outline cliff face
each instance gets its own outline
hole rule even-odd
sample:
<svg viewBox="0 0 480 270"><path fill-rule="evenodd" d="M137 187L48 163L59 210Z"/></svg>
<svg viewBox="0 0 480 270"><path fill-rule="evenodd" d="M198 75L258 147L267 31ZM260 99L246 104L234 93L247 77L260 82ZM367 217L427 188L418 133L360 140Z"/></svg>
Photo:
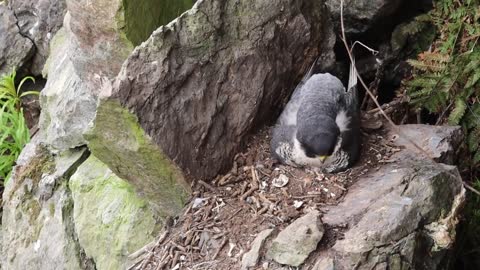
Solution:
<svg viewBox="0 0 480 270"><path fill-rule="evenodd" d="M5 269L124 269L133 264L144 267L149 263L139 263L142 257L130 255L144 246L153 247L163 227L171 227L172 216L179 215L200 191L195 184L202 179L205 186L220 174L230 170L236 155L244 149L249 135L273 121L301 77L318 56L316 71L330 71L338 69L334 47L336 39L334 18L338 15L338 5L331 1L285 0L262 1L212 0L189 1L155 0L146 1L112 0L47 1L9 0L7 4L0 4L0 56L0 73L16 68L48 79L39 99L42 107L38 133L23 151L4 190L1 235L1 266ZM439 239L446 218L456 219L464 194L455 167L433 167L419 159L412 162L418 170L403 172L410 181L390 181L383 193L367 193L368 186L383 185L374 175L363 177L341 204L331 209L316 209L330 213L322 217L317 211L313 220L325 219L327 236L331 227L346 223L353 228L326 253L315 250L323 232L308 247L323 260L348 269L351 265L372 266L372 261L384 256L405 256L404 264L415 263L423 254L395 249L387 240L405 241L415 247L432 240L442 253L450 247ZM378 20L396 11L401 1L379 1L374 10L358 2L347 9L347 27L357 34L371 28ZM366 242L362 250L354 248L368 233L365 224L373 224L381 205L385 206L392 224L379 220L372 230L384 232L373 242ZM429 229L426 240L413 239L413 232ZM448 220L447 234L453 244L455 222ZM448 190L444 205L436 203L441 190ZM439 146L425 146L447 152L452 141ZM357 203L358 198L380 196L366 204ZM269 259L289 264L277 255L269 251ZM367 20L355 16L364 9ZM428 229L418 216L428 217ZM428 264L435 268L440 264L435 258ZM386 174L395 168L379 167ZM412 202L397 209L408 197ZM389 203L390 196L397 196L398 201ZM341 262L335 261L338 256L349 258ZM448 177L442 174L443 169L451 172ZM278 227L286 227L287 218ZM226 194L214 194L215 199ZM302 254L304 261L310 254ZM439 141L449 136L442 134ZM431 136L425 130L422 136ZM404 168L412 165L400 163ZM246 183L239 191L248 188Z"/></svg>

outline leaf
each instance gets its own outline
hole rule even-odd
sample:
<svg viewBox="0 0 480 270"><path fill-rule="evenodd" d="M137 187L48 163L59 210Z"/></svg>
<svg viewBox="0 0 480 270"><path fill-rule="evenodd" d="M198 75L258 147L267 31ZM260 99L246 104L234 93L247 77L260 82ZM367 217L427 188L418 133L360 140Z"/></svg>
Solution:
<svg viewBox="0 0 480 270"><path fill-rule="evenodd" d="M472 162L475 166L476 165L480 162L480 151L477 151L474 155Z"/></svg>
<svg viewBox="0 0 480 270"><path fill-rule="evenodd" d="M464 99L460 97L456 99L454 108L450 114L448 120L450 125L457 125L461 122L460 121L464 115L467 107L466 103Z"/></svg>
<svg viewBox="0 0 480 270"><path fill-rule="evenodd" d="M30 76L26 76L28 77L24 77L19 84L18 88L17 89L17 96L20 91L23 85L27 80L31 80L34 84L35 82L35 81L34 77Z"/></svg>
<svg viewBox="0 0 480 270"><path fill-rule="evenodd" d="M473 153L479 148L479 145L478 134L475 133L477 132L471 131L467 136L467 145L470 152Z"/></svg>
<svg viewBox="0 0 480 270"><path fill-rule="evenodd" d="M24 92L19 96L22 97L29 95L39 95L40 92L36 91L25 91L27 92Z"/></svg>

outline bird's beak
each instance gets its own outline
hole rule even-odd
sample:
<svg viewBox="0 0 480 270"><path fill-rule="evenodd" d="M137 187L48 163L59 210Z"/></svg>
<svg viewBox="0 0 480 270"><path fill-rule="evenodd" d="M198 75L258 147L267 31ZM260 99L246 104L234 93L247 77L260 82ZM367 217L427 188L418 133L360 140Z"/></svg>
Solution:
<svg viewBox="0 0 480 270"><path fill-rule="evenodd" d="M319 156L318 158L320 159L322 163L329 157L327 156Z"/></svg>

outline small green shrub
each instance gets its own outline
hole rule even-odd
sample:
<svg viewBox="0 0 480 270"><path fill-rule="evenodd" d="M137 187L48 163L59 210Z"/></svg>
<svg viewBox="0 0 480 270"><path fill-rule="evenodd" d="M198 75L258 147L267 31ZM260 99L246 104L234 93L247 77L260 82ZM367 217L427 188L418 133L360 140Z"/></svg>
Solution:
<svg viewBox="0 0 480 270"><path fill-rule="evenodd" d="M22 79L17 88L15 85L15 78L16 74L14 70L11 74L4 75L0 80L0 184L3 184L9 177L11 170L24 146L29 142L30 136L28 127L27 127L23 113L22 102L22 97L33 94L38 95L38 91L27 91L22 93L21 89L24 83L28 80L34 81L34 77L26 77Z"/></svg>

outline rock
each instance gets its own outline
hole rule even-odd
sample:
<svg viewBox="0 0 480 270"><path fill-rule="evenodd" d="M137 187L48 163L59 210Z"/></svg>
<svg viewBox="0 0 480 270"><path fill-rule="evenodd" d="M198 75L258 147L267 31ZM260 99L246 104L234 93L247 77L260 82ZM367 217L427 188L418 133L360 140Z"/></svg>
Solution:
<svg viewBox="0 0 480 270"><path fill-rule="evenodd" d="M334 262L332 258L326 257L327 258L322 258L317 261L312 269L313 270L335 270Z"/></svg>
<svg viewBox="0 0 480 270"><path fill-rule="evenodd" d="M324 231L323 225L320 221L319 212L315 210L296 220L279 233L277 237L273 241L271 246L267 251L267 257L272 259L279 263L297 267L301 265L310 254L313 251L317 248L317 245L323 237Z"/></svg>
<svg viewBox="0 0 480 270"><path fill-rule="evenodd" d="M49 53L49 44L55 33L59 30L62 25L66 10L66 0L60 0L56 1L50 0L8 0L8 6L16 15L21 34L33 42L35 46L35 53L32 60L28 68L30 73L36 75L40 75Z"/></svg>
<svg viewBox="0 0 480 270"><path fill-rule="evenodd" d="M344 21L346 34L360 34L366 32L373 24L386 19L396 11L402 2L402 0L344 0ZM341 0L327 0L326 4L332 14L333 19L338 26L337 28L340 30L340 6Z"/></svg>
<svg viewBox="0 0 480 270"><path fill-rule="evenodd" d="M127 259L128 255L134 252L153 240L160 230L162 222L147 206L147 202L136 194L132 186L127 182L119 178L105 165L91 155L77 170L69 182L74 205L73 212L73 219L79 242L88 257L92 258L95 263L97 269L127 269L130 265Z"/></svg>
<svg viewBox="0 0 480 270"><path fill-rule="evenodd" d="M347 227L343 239L337 241L329 251L329 258L334 258L335 269L373 269L402 269L406 268L423 269L440 269L447 250L453 245L455 238L455 230L461 208L465 199L465 190L456 167L433 162L414 152L403 150L389 158L395 162L385 164L357 181L349 190L343 202L338 205L322 209L328 212L323 217L323 222L332 227ZM443 153L450 148L456 138L453 134L459 130L455 127L450 128L410 125L400 129L415 132L422 130L422 136L433 135L430 143L419 142L431 153ZM417 133L415 138L420 138ZM402 141L397 139L395 143Z"/></svg>
<svg viewBox="0 0 480 270"><path fill-rule="evenodd" d="M251 246L251 248L248 252L243 255L242 260L242 264L241 268L242 270L246 270L250 268L251 267L255 267L260 257L260 253L266 239L270 236L273 231L273 229L266 229L268 230L261 231L256 237Z"/></svg>
<svg viewBox="0 0 480 270"><path fill-rule="evenodd" d="M17 25L17 19L12 11L6 6L4 2L0 2L0 75L12 72L13 69L17 69L23 67L26 62L30 59L34 51L34 44L27 38L22 35L18 26Z"/></svg>
<svg viewBox="0 0 480 270"><path fill-rule="evenodd" d="M193 8L169 24L156 30L148 40L137 47L125 63L112 88L107 91L99 107L118 104L134 114L140 125L155 144L159 146L163 154L175 163L185 175L203 179L208 179L230 166L246 135L253 127L272 117L272 109L278 107L291 92L297 81L313 61L314 55L323 54L324 64L333 62L333 47L335 40L324 5L321 1L294 1L280 0L259 2L255 1L215 1L197 1ZM112 168L125 164L128 160L103 157L122 157L123 145L99 149L92 148L98 157ZM118 138L119 133L111 133L111 137L102 136L94 130L90 139L90 144L113 146L122 140ZM103 125L120 121L116 114L109 113L97 114L95 126L100 131L104 131Z"/></svg>
<svg viewBox="0 0 480 270"><path fill-rule="evenodd" d="M49 77L46 85L40 96L40 102L42 109L39 122L41 141L50 147L56 149L67 149L77 147L86 144L83 134L89 124L95 116L96 104L96 98L92 92L88 89L87 84L80 79L69 56L72 47L69 41L72 37L72 35L68 28L70 18L68 14L65 18L65 27L58 31L51 43L51 48L52 52L45 67L44 75Z"/></svg>
<svg viewBox="0 0 480 270"><path fill-rule="evenodd" d="M394 143L400 146L406 147L410 150L421 155L425 155L421 151L414 147L404 136L412 140L429 154L430 158L434 159L435 161L447 164L455 164L455 159L464 137L460 126L434 126L415 124L411 124L407 125L402 125L398 126L403 136L401 136L394 131L389 132L389 138L397 138Z"/></svg>
<svg viewBox="0 0 480 270"><path fill-rule="evenodd" d="M23 151L9 181L6 184L3 195L2 238L2 251L1 264L4 269L94 269L87 258L83 256L83 252L76 239L72 218L73 202L66 181L76 168L86 157L85 149L68 151L54 156L36 142L30 142Z"/></svg>
<svg viewBox="0 0 480 270"><path fill-rule="evenodd" d="M139 194L146 198L152 208L161 216L174 215L180 212L183 207L190 192L190 188L178 167L170 161L150 139L139 125L137 118L114 101L106 101L97 109L95 122L92 128L86 136L89 141L89 147L97 157L110 167L114 173L131 183ZM111 142L110 138L116 138L116 142Z"/></svg>
<svg viewBox="0 0 480 270"><path fill-rule="evenodd" d="M100 0L93 2L89 0L67 0L68 10L71 14L71 28L74 35L73 41L76 53L72 54L72 61L79 76L83 80L89 79L92 74L97 74L111 78L115 77L124 61L131 52L135 46L146 40L155 29L179 15L178 13L192 6L193 0L177 0L151 1L117 0Z"/></svg>
<svg viewBox="0 0 480 270"><path fill-rule="evenodd" d="M100 87L98 78L112 79L117 75L123 62L131 52L135 44L144 41L153 30L172 15L159 17L165 10L159 7L156 1L144 1L140 3L128 0L101 0L94 3L89 0L67 0L67 11L63 28L57 32L51 42L51 53L44 67L43 75L48 77L48 82L42 94L42 112L40 126L46 144L52 148L61 150L75 147L86 144L84 133L89 123L93 120L96 109L97 98ZM180 1L166 0L161 3L167 5L172 9L182 10L188 1ZM172 2L183 4L178 6Z"/></svg>

